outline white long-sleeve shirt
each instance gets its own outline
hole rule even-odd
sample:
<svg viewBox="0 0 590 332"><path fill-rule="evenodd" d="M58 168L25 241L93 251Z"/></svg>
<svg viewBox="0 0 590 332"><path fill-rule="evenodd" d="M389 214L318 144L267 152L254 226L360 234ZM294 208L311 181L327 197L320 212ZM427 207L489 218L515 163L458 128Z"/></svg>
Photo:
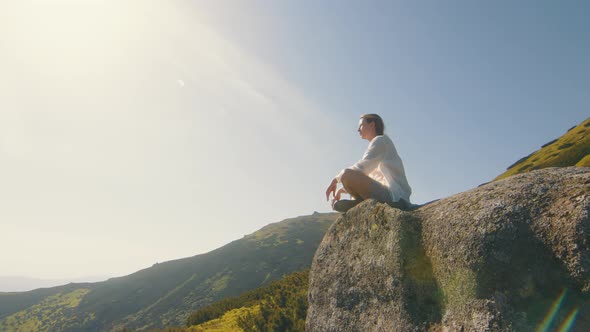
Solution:
<svg viewBox="0 0 590 332"><path fill-rule="evenodd" d="M361 160L347 168L360 171L382 184L390 190L393 201L398 201L401 197L409 203L409 198L412 192L406 177L402 160L401 160L393 143L389 137L385 135L379 135L371 140L368 147ZM343 169L336 177L339 183L344 170Z"/></svg>

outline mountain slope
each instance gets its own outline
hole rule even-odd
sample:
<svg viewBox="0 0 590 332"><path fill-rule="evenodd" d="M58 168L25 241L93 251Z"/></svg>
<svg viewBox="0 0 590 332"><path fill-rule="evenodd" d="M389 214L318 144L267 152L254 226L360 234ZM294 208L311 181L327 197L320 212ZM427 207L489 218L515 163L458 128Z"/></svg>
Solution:
<svg viewBox="0 0 590 332"><path fill-rule="evenodd" d="M170 327L156 332L240 331L303 331L308 304L307 297L309 278L309 270L292 273L267 285L245 292L238 296L227 298L200 309L189 316L186 327Z"/></svg>
<svg viewBox="0 0 590 332"><path fill-rule="evenodd" d="M267 331L303 331L307 309L307 295L309 276L309 270L288 274L281 279L270 284L244 293L237 297L228 298L194 312L189 316L187 324L195 330L203 329L205 330L214 329L220 326L225 326L226 330Z"/></svg>
<svg viewBox="0 0 590 332"><path fill-rule="evenodd" d="M590 117L580 124L572 128L562 136L545 144L537 151L519 160L508 168L506 172L498 176L495 180L497 180L528 171L550 167L584 166L586 167L590 166Z"/></svg>
<svg viewBox="0 0 590 332"><path fill-rule="evenodd" d="M314 253L328 227L333 223L337 214L314 214L310 216L303 216L268 225L256 232L208 253L158 264L127 276L96 283L76 284L20 293L0 293L0 330L7 330L11 326L25 326L40 322L36 330L66 331L70 330L101 331L124 327L140 330L175 325L184 325L189 313L223 298L236 295L282 277L286 274L309 267ZM57 310L54 301L45 301L51 296L62 296L71 292L80 296L79 301L70 302L66 310ZM56 313L60 313L39 318L39 312Z"/></svg>

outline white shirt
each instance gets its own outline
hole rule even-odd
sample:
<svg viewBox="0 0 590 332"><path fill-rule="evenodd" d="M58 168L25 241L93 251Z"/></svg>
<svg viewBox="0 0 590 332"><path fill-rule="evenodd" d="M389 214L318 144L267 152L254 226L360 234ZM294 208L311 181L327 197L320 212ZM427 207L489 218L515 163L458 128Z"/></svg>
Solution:
<svg viewBox="0 0 590 332"><path fill-rule="evenodd" d="M384 185L391 193L394 202L402 198L409 203L409 198L412 192L406 177L402 160L401 160L393 143L389 137L385 135L379 135L371 140L368 147L361 160L360 160L348 169L358 170ZM344 170L343 169L336 177L339 183Z"/></svg>

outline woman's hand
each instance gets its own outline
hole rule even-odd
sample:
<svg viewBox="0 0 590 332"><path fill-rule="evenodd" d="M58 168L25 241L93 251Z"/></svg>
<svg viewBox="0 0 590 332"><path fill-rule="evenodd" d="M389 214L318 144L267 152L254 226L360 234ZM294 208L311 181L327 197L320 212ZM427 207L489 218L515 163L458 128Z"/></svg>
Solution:
<svg viewBox="0 0 590 332"><path fill-rule="evenodd" d="M340 188L342 189L339 189L336 193L334 197L334 202L336 202L340 200L341 199L341 195L343 194L347 194L347 192L344 188Z"/></svg>
<svg viewBox="0 0 590 332"><path fill-rule="evenodd" d="M328 187L326 191L326 198L328 202L331 194L336 195L336 191L338 182L336 178L334 178Z"/></svg>
<svg viewBox="0 0 590 332"><path fill-rule="evenodd" d="M335 194L331 204L332 208L334 208L334 204L340 200L343 193L346 194L347 194L347 192L344 188L340 188Z"/></svg>

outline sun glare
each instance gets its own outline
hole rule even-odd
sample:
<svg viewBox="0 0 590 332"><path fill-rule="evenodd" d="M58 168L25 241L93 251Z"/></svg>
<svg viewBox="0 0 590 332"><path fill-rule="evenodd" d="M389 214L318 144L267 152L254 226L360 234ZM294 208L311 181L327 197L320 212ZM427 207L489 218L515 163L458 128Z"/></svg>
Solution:
<svg viewBox="0 0 590 332"><path fill-rule="evenodd" d="M12 30L18 39L13 40L10 49L16 61L32 66L35 70L47 73L53 72L60 75L81 71L86 67L104 62L105 58L111 58L118 53L129 49L129 38L141 20L129 7L128 2L113 2L94 0L84 0L80 1L70 0L40 1L26 1L15 3L11 9L13 19L5 23L7 30Z"/></svg>
<svg viewBox="0 0 590 332"><path fill-rule="evenodd" d="M24 86L37 86L42 91L52 94L59 93L54 89L68 89L70 93L80 89L100 90L128 79L147 62L145 58L163 45L158 45L163 39L160 30L168 31L170 25L181 25L183 20L179 18L180 11L176 9L177 3L155 0L140 1L136 0L119 1L99 0L29 0L0 4L0 37L4 42L5 52L0 66L3 70L5 80L9 79Z"/></svg>

